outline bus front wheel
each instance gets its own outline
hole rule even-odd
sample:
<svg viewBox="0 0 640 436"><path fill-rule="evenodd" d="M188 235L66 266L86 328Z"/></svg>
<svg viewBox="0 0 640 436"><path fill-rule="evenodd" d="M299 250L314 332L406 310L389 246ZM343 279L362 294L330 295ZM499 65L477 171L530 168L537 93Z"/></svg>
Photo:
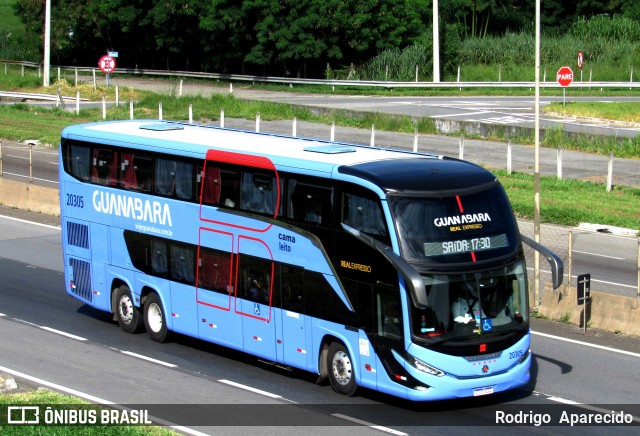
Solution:
<svg viewBox="0 0 640 436"><path fill-rule="evenodd" d="M351 396L355 394L357 387L352 360L348 351L344 345L335 341L330 345L328 353L328 360L327 365L329 378L334 391L347 396Z"/></svg>
<svg viewBox="0 0 640 436"><path fill-rule="evenodd" d="M128 333L135 333L141 328L141 321L140 312L134 303L131 292L126 285L122 285L116 290L115 303L115 309L118 322L121 328Z"/></svg>
<svg viewBox="0 0 640 436"><path fill-rule="evenodd" d="M164 312L160 298L156 293L151 293L146 298L144 306L144 318L146 329L151 339L158 342L164 342L168 336L168 331Z"/></svg>

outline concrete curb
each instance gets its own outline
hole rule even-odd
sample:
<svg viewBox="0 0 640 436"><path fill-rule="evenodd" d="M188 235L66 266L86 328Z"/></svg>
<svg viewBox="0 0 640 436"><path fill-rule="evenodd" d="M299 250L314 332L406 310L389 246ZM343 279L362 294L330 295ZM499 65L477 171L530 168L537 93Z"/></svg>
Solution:
<svg viewBox="0 0 640 436"><path fill-rule="evenodd" d="M577 290L575 286L563 285L554 291L550 286L545 286L541 303L536 310L539 315L549 319L568 323L583 327L583 310L587 309L587 328L604 330L611 332L640 337L640 313L638 299L595 291L591 290L591 303L586 305L577 305ZM532 291L533 287L530 283L530 302L535 301Z"/></svg>
<svg viewBox="0 0 640 436"><path fill-rule="evenodd" d="M56 189L17 182L0 178L0 204L10 207L43 213L56 216L60 216L60 208L59 191Z"/></svg>

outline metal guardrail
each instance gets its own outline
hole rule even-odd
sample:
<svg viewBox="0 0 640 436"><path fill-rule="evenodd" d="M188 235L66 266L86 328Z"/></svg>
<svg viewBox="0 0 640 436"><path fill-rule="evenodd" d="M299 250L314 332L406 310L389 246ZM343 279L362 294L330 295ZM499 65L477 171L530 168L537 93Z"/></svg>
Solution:
<svg viewBox="0 0 640 436"><path fill-rule="evenodd" d="M2 97L15 99L26 100L58 101L62 98L62 100L75 101L78 97L72 97L57 95L50 94L28 93L23 93L4 91L0 91L0 99ZM88 99L84 98L80 98L79 101L88 101Z"/></svg>
<svg viewBox="0 0 640 436"><path fill-rule="evenodd" d="M199 78L232 82L244 82L273 83L289 85L310 85L364 87L373 87L390 89L397 88L420 88L424 89L437 88L531 88L535 87L535 82L531 81L511 82L463 82L459 81L451 82L435 82L413 81L405 82L362 80L340 80L310 79L285 77L228 74L182 71L116 68L111 74L117 74ZM568 88L640 88L640 82L630 82L573 81ZM98 68L90 67L56 66L51 66L51 69L66 70L71 70L75 72L89 72L94 74ZM16 64L24 67L43 68L39 63L16 61L0 61L7 64ZM563 88L556 82L545 81L540 83L540 88Z"/></svg>

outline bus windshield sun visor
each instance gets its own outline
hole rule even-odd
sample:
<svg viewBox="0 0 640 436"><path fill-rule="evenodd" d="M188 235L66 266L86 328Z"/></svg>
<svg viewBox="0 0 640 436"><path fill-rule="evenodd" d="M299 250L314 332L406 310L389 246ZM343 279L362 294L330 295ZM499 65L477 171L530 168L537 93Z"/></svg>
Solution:
<svg viewBox="0 0 640 436"><path fill-rule="evenodd" d="M345 231L364 243L380 252L389 263L395 267L402 276L408 289L414 305L419 308L427 308L428 304L425 285L422 276L412 266L399 256L393 252L392 248L365 234L343 223L342 226Z"/></svg>

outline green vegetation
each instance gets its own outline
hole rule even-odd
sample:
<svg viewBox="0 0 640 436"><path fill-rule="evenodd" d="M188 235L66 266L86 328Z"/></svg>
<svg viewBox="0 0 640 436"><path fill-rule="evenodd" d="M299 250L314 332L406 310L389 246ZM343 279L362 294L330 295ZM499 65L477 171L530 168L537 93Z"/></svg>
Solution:
<svg viewBox="0 0 640 436"><path fill-rule="evenodd" d="M567 311L562 314L559 320L559 322L566 324L570 324L571 322L572 313Z"/></svg>
<svg viewBox="0 0 640 436"><path fill-rule="evenodd" d="M560 180L554 177L541 177L541 220L545 222L573 226L580 222L590 222L635 229L640 229L640 189L627 187L615 186L610 193L604 189L603 185L584 181L564 179ZM496 174L506 190L517 216L522 218L533 219L534 210L533 193L533 176L520 173L507 174L505 170L491 170Z"/></svg>
<svg viewBox="0 0 640 436"><path fill-rule="evenodd" d="M328 124L334 121L339 125L369 129L373 123L377 129L413 133L416 126L421 133L433 133L435 129L431 120L426 119L415 121L408 116L398 117L379 114L352 114L340 110L317 115L308 109L281 104L257 101L244 101L226 93L206 97L177 97L130 89L121 89L119 93L121 101L135 100L134 118L158 118L158 107L161 101L164 119L188 121L188 105L192 106L195 122L206 123L218 120L222 108L225 112L225 117L251 119L259 112L263 120L290 120L295 117L300 120ZM542 191L541 217L544 222L566 225L575 225L580 222L592 222L629 228L640 229L640 189L616 186L611 192L606 192L603 185L579 180L559 180L553 177L543 177L541 181ZM61 129L67 125L102 120L102 109L82 109L79 115L60 109L49 110L21 104L10 106L0 106L0 138L14 140L37 139L45 143L54 144L58 142ZM559 146L606 154L614 147L616 156L640 158L640 140L617 142L613 139L569 138L560 131L551 131L545 136L543 145L552 147ZM494 170L507 191L518 217L533 219L533 177L525 174L507 175L506 171ZM59 85L62 95L73 96L77 89L63 81L46 89L24 76L0 74L0 88L7 90L20 90L56 94ZM91 86L81 85L81 97L100 102L103 94L110 102L115 100L115 89L100 87L94 91ZM124 104L119 107L107 109L107 119L129 119L129 104ZM631 105L618 110L633 112L635 107Z"/></svg>
<svg viewBox="0 0 640 436"><path fill-rule="evenodd" d="M60 425L18 426L0 425L0 434L17 434L27 436L60 436L64 435L101 436L116 436L120 435L139 436L176 436L176 432L161 427L153 426L88 425ZM60 394L46 389L39 389L23 393L16 393L0 394L0 406L6 411L6 406L27 405L76 405L80 406L90 404L73 396Z"/></svg>
<svg viewBox="0 0 640 436"><path fill-rule="evenodd" d="M568 102L566 105L561 103L551 103L545 107L545 112L550 113L557 113L563 115L569 115L579 117L586 117L640 124L640 102L579 102Z"/></svg>

